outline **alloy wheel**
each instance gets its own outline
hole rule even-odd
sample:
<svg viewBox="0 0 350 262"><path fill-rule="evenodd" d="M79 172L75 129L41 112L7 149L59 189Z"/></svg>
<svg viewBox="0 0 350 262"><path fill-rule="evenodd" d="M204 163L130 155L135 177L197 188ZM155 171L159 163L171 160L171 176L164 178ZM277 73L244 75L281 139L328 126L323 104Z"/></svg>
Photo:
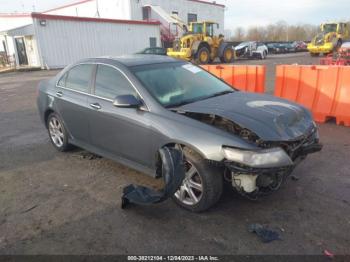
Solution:
<svg viewBox="0 0 350 262"><path fill-rule="evenodd" d="M185 178L179 190L175 193L175 197L181 202L186 205L191 205L189 206L195 205L201 200L203 193L203 183L198 171L197 170L193 164L188 161L186 161L185 166L186 171L185 176Z"/></svg>
<svg viewBox="0 0 350 262"><path fill-rule="evenodd" d="M62 147L64 143L64 137L63 128L59 120L55 117L51 117L51 118L49 122L49 133L52 140L54 144L58 147Z"/></svg>

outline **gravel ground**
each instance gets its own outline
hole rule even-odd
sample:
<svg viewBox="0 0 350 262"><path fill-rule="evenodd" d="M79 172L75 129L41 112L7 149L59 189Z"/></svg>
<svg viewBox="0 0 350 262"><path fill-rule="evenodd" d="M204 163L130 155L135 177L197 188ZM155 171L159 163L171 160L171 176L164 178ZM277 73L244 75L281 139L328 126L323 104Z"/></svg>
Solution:
<svg viewBox="0 0 350 262"><path fill-rule="evenodd" d="M120 197L123 186L134 183L159 187L160 182L104 158L93 158L91 154L78 149L69 153L58 153L50 144L47 133L37 114L35 102L37 84L41 80L55 75L58 71L39 71L31 72L0 74L0 254L207 254L322 254L325 249L337 254L349 254L350 238L350 129L330 123L320 125L320 134L324 147L322 152L309 156L293 173L300 179L287 181L281 190L256 202L244 199L228 189L218 204L207 212L200 214L190 213L178 207L170 200L158 205L143 207L135 207L125 210L120 210ZM268 67L268 86L273 87L274 64L299 63L309 64L315 62L307 54L272 56L264 61L240 61L239 63L259 64L266 63ZM280 231L282 240L264 244L255 235L248 232L247 228L250 223L262 223Z"/></svg>

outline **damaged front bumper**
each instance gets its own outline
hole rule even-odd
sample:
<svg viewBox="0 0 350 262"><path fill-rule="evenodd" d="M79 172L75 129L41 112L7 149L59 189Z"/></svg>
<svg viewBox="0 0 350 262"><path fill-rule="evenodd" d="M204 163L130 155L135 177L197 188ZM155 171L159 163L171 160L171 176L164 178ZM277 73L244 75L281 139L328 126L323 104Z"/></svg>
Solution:
<svg viewBox="0 0 350 262"><path fill-rule="evenodd" d="M268 194L279 189L282 184L300 162L305 159L308 154L318 152L322 149L322 145L319 142L317 133L308 139L304 139L301 143L288 151L285 149L290 160L289 164L276 164L275 166L263 167L254 167L229 160L225 160L224 164L226 168L225 174L225 178L231 182L233 187L241 194L250 199L257 199L259 196Z"/></svg>

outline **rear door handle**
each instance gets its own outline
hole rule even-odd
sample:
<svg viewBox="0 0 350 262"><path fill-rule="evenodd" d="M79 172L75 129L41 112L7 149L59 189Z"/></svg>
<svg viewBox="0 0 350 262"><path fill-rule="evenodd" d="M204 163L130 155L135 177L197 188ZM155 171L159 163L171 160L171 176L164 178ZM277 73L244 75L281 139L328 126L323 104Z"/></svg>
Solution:
<svg viewBox="0 0 350 262"><path fill-rule="evenodd" d="M56 94L58 97L62 97L63 95L64 94L60 91L56 92Z"/></svg>
<svg viewBox="0 0 350 262"><path fill-rule="evenodd" d="M101 105L98 103L91 103L90 106L94 109L98 110L101 109Z"/></svg>

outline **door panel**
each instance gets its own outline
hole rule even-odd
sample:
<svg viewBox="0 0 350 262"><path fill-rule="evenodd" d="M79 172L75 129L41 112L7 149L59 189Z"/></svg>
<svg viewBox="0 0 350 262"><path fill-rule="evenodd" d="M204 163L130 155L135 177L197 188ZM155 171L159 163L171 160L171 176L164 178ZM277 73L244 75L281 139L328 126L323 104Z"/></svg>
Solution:
<svg viewBox="0 0 350 262"><path fill-rule="evenodd" d="M79 141L86 143L90 143L88 116L89 111L88 102L88 97L91 92L91 82L93 71L95 66L91 64L80 64L71 69L59 80L56 95L56 103L58 112L61 116L68 131L73 138Z"/></svg>
<svg viewBox="0 0 350 262"><path fill-rule="evenodd" d="M88 121L88 115L89 109L87 106L87 95L79 93L62 88L57 88L56 99L56 103L58 110L59 115L61 116L67 129L69 133L74 139L87 143L89 142ZM57 92L62 92L59 96Z"/></svg>
<svg viewBox="0 0 350 262"><path fill-rule="evenodd" d="M152 154L150 151L153 139L148 118L149 112L142 111L137 109L129 108L118 108L113 106L112 102L103 99L90 97L92 98L88 98L88 103L90 106L89 121L90 125L91 139L93 145L116 155L149 167L153 166L152 158ZM91 105L99 105L100 109L95 108Z"/></svg>
<svg viewBox="0 0 350 262"><path fill-rule="evenodd" d="M112 102L115 97L121 95L132 95L137 96L137 92L122 72L113 67L105 65L97 65L96 78L94 82L94 93L97 97L88 97L88 103L90 108L89 125L92 143L96 146L113 154L149 167L152 167L152 153L150 153L150 147L152 142L150 125L148 119L149 112L142 111L134 108L118 108L114 106Z"/></svg>

